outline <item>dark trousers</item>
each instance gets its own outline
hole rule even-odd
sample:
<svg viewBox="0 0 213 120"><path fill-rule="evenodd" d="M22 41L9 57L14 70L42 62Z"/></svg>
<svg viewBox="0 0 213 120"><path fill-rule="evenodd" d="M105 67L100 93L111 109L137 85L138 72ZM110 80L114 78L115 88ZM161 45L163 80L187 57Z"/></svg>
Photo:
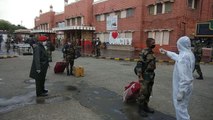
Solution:
<svg viewBox="0 0 213 120"><path fill-rule="evenodd" d="M196 71L200 77L201 75L202 77L202 72L200 66L200 61L196 61L195 64L195 68L193 72L196 70Z"/></svg>
<svg viewBox="0 0 213 120"><path fill-rule="evenodd" d="M45 79L46 75L43 73L41 72L37 75L39 76L35 79L36 85L36 95L38 96L42 94L44 92L45 88Z"/></svg>
<svg viewBox="0 0 213 120"><path fill-rule="evenodd" d="M70 60L68 61L67 62L67 66L66 67L67 71L67 75L73 74L72 73L72 69L74 64L74 60Z"/></svg>
<svg viewBox="0 0 213 120"><path fill-rule="evenodd" d="M96 51L96 56L100 56L101 55L100 50L100 48L97 48Z"/></svg>
<svg viewBox="0 0 213 120"><path fill-rule="evenodd" d="M41 69L42 69L40 73L38 73L35 79L36 87L36 95L38 96L42 94L44 92L45 88L45 80L48 67L48 63L47 65L43 65Z"/></svg>

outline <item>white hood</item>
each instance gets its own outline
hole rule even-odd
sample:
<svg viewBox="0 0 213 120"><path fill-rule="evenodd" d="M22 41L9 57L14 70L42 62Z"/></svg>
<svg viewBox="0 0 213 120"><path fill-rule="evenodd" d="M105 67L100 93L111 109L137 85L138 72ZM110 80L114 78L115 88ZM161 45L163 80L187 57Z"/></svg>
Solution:
<svg viewBox="0 0 213 120"><path fill-rule="evenodd" d="M190 39L186 36L182 36L184 37L179 38L177 42L177 47L179 52L186 52L191 51L191 43Z"/></svg>

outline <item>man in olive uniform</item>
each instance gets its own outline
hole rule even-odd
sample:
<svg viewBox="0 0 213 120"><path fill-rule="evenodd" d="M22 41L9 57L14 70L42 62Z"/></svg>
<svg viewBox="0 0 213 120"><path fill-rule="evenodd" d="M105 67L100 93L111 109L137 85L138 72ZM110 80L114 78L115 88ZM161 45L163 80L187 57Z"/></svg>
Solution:
<svg viewBox="0 0 213 120"><path fill-rule="evenodd" d="M52 51L56 50L55 49L54 45L53 44L50 40L47 40L47 46L46 44L47 49L46 50L48 55L49 61L50 62L52 62Z"/></svg>
<svg viewBox="0 0 213 120"><path fill-rule="evenodd" d="M147 117L149 115L146 113L154 113L154 110L148 107L149 99L152 92L152 86L153 88L155 74L154 71L156 68L156 62L155 58L154 53L152 50L155 46L155 40L152 38L148 38L146 41L147 48L143 49L139 56L141 61L144 63L145 67L143 65L144 70L143 70L138 74L139 78L139 82L141 83L141 88L139 93L139 97L137 99L137 103L139 104L139 108L138 110L139 114L143 117Z"/></svg>
<svg viewBox="0 0 213 120"><path fill-rule="evenodd" d="M75 54L75 47L73 42L72 44L69 40L68 43L64 46L63 51L64 55L67 65L66 70L67 68L67 75L70 76L68 75L73 75L72 70L74 64Z"/></svg>
<svg viewBox="0 0 213 120"><path fill-rule="evenodd" d="M101 42L99 38L97 38L96 41L95 45L96 51L96 57L98 57L102 54L100 52Z"/></svg>
<svg viewBox="0 0 213 120"><path fill-rule="evenodd" d="M193 51L195 58L195 67L194 72L196 70L199 75L200 76L195 79L202 80L203 80L203 75L201 71L200 64L202 56L202 44L200 40L197 40L194 45L194 50Z"/></svg>
<svg viewBox="0 0 213 120"><path fill-rule="evenodd" d="M44 46L46 43L46 39L42 39L38 38L38 42L33 44L33 59L30 73L30 77L34 79L35 79L36 85L36 93L37 97L43 96L47 96L48 94L47 95L48 90L45 90L45 81L47 70L49 65L48 56L44 47Z"/></svg>

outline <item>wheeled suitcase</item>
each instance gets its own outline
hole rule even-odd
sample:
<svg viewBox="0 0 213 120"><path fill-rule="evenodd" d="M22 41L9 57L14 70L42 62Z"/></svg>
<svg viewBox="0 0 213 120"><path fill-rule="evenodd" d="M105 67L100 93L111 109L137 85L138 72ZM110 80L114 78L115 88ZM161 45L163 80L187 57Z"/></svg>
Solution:
<svg viewBox="0 0 213 120"><path fill-rule="evenodd" d="M73 72L74 76L79 77L83 77L84 75L84 68L81 66L74 66L73 68Z"/></svg>
<svg viewBox="0 0 213 120"><path fill-rule="evenodd" d="M67 65L66 62L56 62L54 69L54 71L56 74L59 73L63 73Z"/></svg>

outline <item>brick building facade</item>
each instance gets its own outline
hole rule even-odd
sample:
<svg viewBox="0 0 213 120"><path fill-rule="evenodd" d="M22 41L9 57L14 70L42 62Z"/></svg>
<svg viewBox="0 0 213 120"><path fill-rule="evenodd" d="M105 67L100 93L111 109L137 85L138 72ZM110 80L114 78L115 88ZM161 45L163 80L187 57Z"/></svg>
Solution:
<svg viewBox="0 0 213 120"><path fill-rule="evenodd" d="M65 40L78 40L78 42L82 42L82 40L89 42L94 37L99 37L101 41L108 44L108 49L131 50L139 50L145 47L145 40L149 37L155 38L156 40L157 47L163 47L175 51L177 50L176 46L176 42L179 37L185 35L190 37L194 36L197 22L207 21L213 18L213 0L102 0L95 2L92 0L77 0L75 2L68 4L68 0L64 0L64 13L57 14L51 10L51 6L49 12L42 14L35 19L35 29L40 30L53 30L57 32L63 32Z"/></svg>

